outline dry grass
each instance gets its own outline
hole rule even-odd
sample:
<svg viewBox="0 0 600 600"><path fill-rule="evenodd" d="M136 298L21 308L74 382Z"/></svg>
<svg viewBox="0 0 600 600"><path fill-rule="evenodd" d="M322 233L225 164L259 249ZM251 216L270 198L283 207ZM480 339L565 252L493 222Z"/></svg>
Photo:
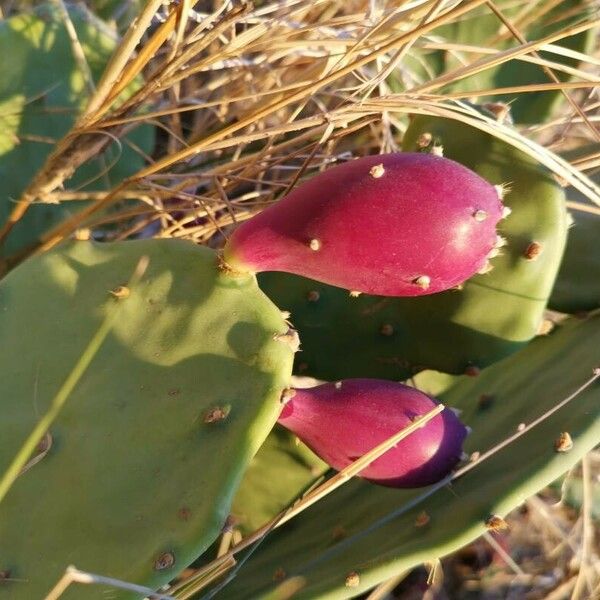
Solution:
<svg viewBox="0 0 600 600"><path fill-rule="evenodd" d="M33 204L89 199L88 205L42 237L40 242L6 261L8 267L73 235L102 229L107 239L123 239L137 235L184 238L218 248L232 224L247 219L286 192L302 178L339 161L367 153L393 151L399 147L409 114L433 114L461 120L508 142L544 163L560 181L576 187L590 202L600 205L600 189L585 175L600 167L598 116L599 55L577 53L560 46L565 37L600 26L599 15L578 10L579 19L541 39L529 39L530 28L562 2L514 0L511 20L492 0L396 0L287 0L257 3L184 1L171 5L166 22L156 25L152 21L163 0L150 0L130 28L72 131L56 144L50 157L15 205L11 218L0 231L1 242ZM600 572L587 494L581 511L566 521L539 499L529 501L527 514L513 517L531 533L520 537L516 526L508 551L535 543L542 565L519 561L493 574L490 595L470 596L465 586L447 597L443 586L431 586L428 598L590 598L599 591ZM139 123L154 123L160 130L159 144L143 169L114 188L87 194L69 188L69 178L75 169ZM475 111L465 100L483 100L497 93L533 94L548 89L560 89L566 100L552 119L517 129ZM448 92L448 85L510 61L536 64L547 78L547 83ZM497 17L497 29L483 45L469 45L444 38L438 27L488 11ZM429 54L440 50L459 64L436 75L426 61ZM146 84L124 103L118 94L142 72ZM535 581L553 567L562 569L552 588L536 587ZM233 552L214 564L206 583L232 566ZM459 556L444 563L450 581L460 570ZM599 467L586 461L583 479L589 483ZM185 9L196 3L201 22L189 20ZM508 562L501 548L495 547L492 560ZM84 70L85 64L73 30L73 46ZM19 7L17 3L5 3L4 16ZM514 597L515 582L530 587ZM562 72L573 77L568 84L557 79ZM598 213L591 203L574 207ZM581 61L577 67L562 62L570 57ZM583 149L573 158L566 158L573 149ZM495 50L503 40L509 44L504 50ZM392 74L397 82L393 92L389 84ZM390 584L379 592L390 594ZM123 199L136 200L122 207ZM504 588L507 595L493 595Z"/></svg>

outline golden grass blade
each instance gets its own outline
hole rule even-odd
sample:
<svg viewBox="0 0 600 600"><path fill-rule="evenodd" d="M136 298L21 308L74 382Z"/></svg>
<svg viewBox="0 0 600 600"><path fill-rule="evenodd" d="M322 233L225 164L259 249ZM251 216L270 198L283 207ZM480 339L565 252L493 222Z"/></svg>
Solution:
<svg viewBox="0 0 600 600"><path fill-rule="evenodd" d="M553 9L557 6L561 4L564 0L539 0L536 2L523 2L524 8L522 12L514 17L513 22L515 27L522 29L534 22L538 22ZM488 41L491 46L495 46L504 41L509 40L512 34L509 29L504 27L499 33Z"/></svg>
<svg viewBox="0 0 600 600"><path fill-rule="evenodd" d="M541 48L542 50L553 53L566 58L570 58L583 63L598 66L600 66L600 59L591 54L585 54L566 47L558 46L554 44L549 44Z"/></svg>
<svg viewBox="0 0 600 600"><path fill-rule="evenodd" d="M526 85L519 85L479 90L471 90L462 92L448 93L438 97L441 99L459 99L504 94L531 93L556 90L579 89L592 89L598 86L599 80L591 81L579 81L548 83L541 83Z"/></svg>
<svg viewBox="0 0 600 600"><path fill-rule="evenodd" d="M579 570L571 598L573 600L583 600L586 598L592 598L593 593L590 574L589 574L591 558L593 554L594 548L595 529L592 517L592 508L594 500L592 490L592 476L589 457L585 456L582 460L582 478L583 494L581 510L581 516L583 529L581 550L578 554L579 564Z"/></svg>
<svg viewBox="0 0 600 600"><path fill-rule="evenodd" d="M143 35L150 25L155 14L162 4L162 0L148 0L141 13L133 22L107 66L97 86L96 92L92 97L79 122L84 123L96 120L100 117L99 112L114 88L120 80L126 65L132 56Z"/></svg>
<svg viewBox="0 0 600 600"><path fill-rule="evenodd" d="M514 60L548 67L555 71L564 73L582 80L596 82L600 82L599 77L593 73L558 62L552 61L543 57L539 57L526 55L516 56ZM482 55L492 55L497 53L497 50L491 48L446 42L423 41L418 44L420 48L433 50L454 51L464 53L470 53ZM551 53L570 58L574 58L581 62L585 62L584 57L588 59L587 62L592 65L596 63L591 56L585 55L578 53L565 53L561 52L564 48L551 44L541 46L540 50Z"/></svg>
<svg viewBox="0 0 600 600"><path fill-rule="evenodd" d="M585 212L599 216L600 216L600 208L595 206L591 206L580 202L572 201L567 201L566 204L567 208L574 210L578 210L582 212Z"/></svg>
<svg viewBox="0 0 600 600"><path fill-rule="evenodd" d="M182 44L185 31L188 21L189 12L193 5L191 0L181 0L177 8L177 12L178 16L175 39L170 54L170 59L172 59L177 53ZM226 2L223 2L223 6L225 6Z"/></svg>
<svg viewBox="0 0 600 600"><path fill-rule="evenodd" d="M99 110L108 109L110 105L119 94L131 84L155 55L168 38L174 31L177 20L177 12L171 11L167 19L159 27L150 38L143 46L133 60L126 65L118 81L116 81Z"/></svg>
<svg viewBox="0 0 600 600"><path fill-rule="evenodd" d="M383 582L370 592L366 599L367 600L388 600L393 591L410 573L405 571Z"/></svg>
<svg viewBox="0 0 600 600"><path fill-rule="evenodd" d="M92 73L79 40L77 33L63 0L51 0L51 3L55 5L60 15L70 40L73 54L76 63L84 78L85 84L89 92L93 93L95 88Z"/></svg>
<svg viewBox="0 0 600 600"><path fill-rule="evenodd" d="M47 250L55 245L86 223L88 218L118 200L129 195L130 182L124 182L112 190L96 197L96 203L77 213L50 231L42 237L40 244L35 247L29 248L19 255L13 258L10 264L16 264L34 252ZM260 165L256 165L262 152L247 155L224 165L217 165L206 170L204 174L205 178L227 175L234 169L252 165L254 169L261 169ZM273 148L274 153L280 153L284 156L289 156L289 149L301 142L312 139L321 132L325 130L326 125L320 125L297 136L293 139L282 142ZM363 120L344 128L341 135L347 135L366 126L371 122L373 118L365 118L363 114L359 115ZM245 216L236 211L236 219L248 218L254 213L249 213Z"/></svg>
<svg viewBox="0 0 600 600"><path fill-rule="evenodd" d="M493 0L487 0L487 4L494 13L503 23L510 32L514 38L522 44L526 44L527 40L521 33L500 10ZM588 119L586 114L578 104L566 91L566 86L564 85L559 88L562 94L566 99L574 110L586 124L589 130L596 139L600 141L600 133ZM560 81L553 71L546 66L541 66L544 73L557 85ZM538 53L534 51L531 54L537 58L540 58Z"/></svg>
<svg viewBox="0 0 600 600"><path fill-rule="evenodd" d="M533 141L526 138L517 131L478 112L468 105L458 102L454 105L423 100L409 102L403 96L394 102L397 110L402 112L433 115L458 120L490 134L504 141L521 150L544 165L559 177L577 189L593 202L600 206L600 187L576 168L561 157ZM385 102L393 111L394 101L392 96L385 99L380 97L379 103Z"/></svg>

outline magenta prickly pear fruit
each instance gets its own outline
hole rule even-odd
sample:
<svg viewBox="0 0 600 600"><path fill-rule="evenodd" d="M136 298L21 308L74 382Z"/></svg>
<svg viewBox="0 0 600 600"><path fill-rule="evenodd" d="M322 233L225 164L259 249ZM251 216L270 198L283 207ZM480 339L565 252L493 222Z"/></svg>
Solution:
<svg viewBox="0 0 600 600"><path fill-rule="evenodd" d="M415 296L437 292L452 288L485 268L497 241L496 224L502 217L502 205L497 189L479 176L460 164L441 157L418 153L398 153L360 158L330 169L302 184L281 200L237 228L224 249L224 261L231 270L243 272L285 271L358 292L390 296Z"/></svg>
<svg viewBox="0 0 600 600"><path fill-rule="evenodd" d="M278 422L293 432L319 456L333 468L341 470L360 457L411 424L415 419L431 411L438 403L426 394L400 383L371 379L352 379L298 390L285 404ZM450 409L445 409L422 427L415 431L364 469L359 476L386 486L407 488L424 486L437 482L449 473L461 458L463 442L467 434L467 429Z"/></svg>

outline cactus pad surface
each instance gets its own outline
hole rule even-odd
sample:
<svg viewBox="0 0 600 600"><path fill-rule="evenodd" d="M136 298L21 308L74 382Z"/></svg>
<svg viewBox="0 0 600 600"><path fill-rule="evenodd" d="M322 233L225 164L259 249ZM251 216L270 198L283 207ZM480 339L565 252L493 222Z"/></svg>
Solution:
<svg viewBox="0 0 600 600"><path fill-rule="evenodd" d="M600 234L600 215L573 209L571 213L573 224L569 231L569 235L564 257L549 301L549 308L559 311L569 313L592 310L600 307L600 255L594 248Z"/></svg>
<svg viewBox="0 0 600 600"><path fill-rule="evenodd" d="M157 589L183 569L215 539L229 512L232 496L249 461L271 429L279 413L281 390L289 385L293 350L284 340L288 327L277 308L262 294L252 276L233 278L218 271L215 253L187 242L166 239L99 245L86 242L74 242L30 260L8 275L0 285L0 360L9 376L0 380L0 475L4 472L98 328L106 310L120 310L116 323L48 432L45 455L19 476L0 505L0 570L11 575L0 583L0 598L13 600L43 598L69 565ZM95 587L70 588L63 598L106 598L105 589ZM129 290L123 288L143 255L150 263L140 282ZM127 593L111 590L111 598L131 598Z"/></svg>

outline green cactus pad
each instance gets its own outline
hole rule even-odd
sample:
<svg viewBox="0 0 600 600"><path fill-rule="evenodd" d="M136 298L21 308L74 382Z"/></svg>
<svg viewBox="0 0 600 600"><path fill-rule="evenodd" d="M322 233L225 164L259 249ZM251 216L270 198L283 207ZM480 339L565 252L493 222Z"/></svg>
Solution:
<svg viewBox="0 0 600 600"><path fill-rule="evenodd" d="M573 225L569 231L569 236L564 256L549 302L549 307L555 310L568 313L573 313L590 310L600 307L600 255L595 249L600 233L600 215L574 209L571 213L573 220Z"/></svg>
<svg viewBox="0 0 600 600"><path fill-rule="evenodd" d="M7 217L20 195L44 163L55 143L69 131L77 115L84 107L91 93L85 76L74 57L72 43L58 12L53 6L38 7L35 13L18 15L0 22L0 55L10 57L3 65L3 73L0 79L0 178L2 182L0 197L0 226ZM154 141L154 128L143 124L130 133L122 144L113 143L102 155L81 166L67 182L69 189L104 190L143 167L144 160L137 148L147 155L151 152ZM98 80L119 42L114 33L88 11L79 6L70 8L70 16L94 81ZM61 204L39 204L32 206L11 233L1 251L2 255L8 255L35 241L39 235L69 215L75 207L72 201ZM140 84L139 80L127 89L124 95L131 95Z"/></svg>
<svg viewBox="0 0 600 600"><path fill-rule="evenodd" d="M486 529L485 521L492 515L503 516L569 469L600 442L600 384L596 381L562 408L459 478L449 487L442 488L411 508L407 505L423 494L424 490L393 490L355 480L334 492L267 537L218 597L240 600L266 598L287 578L298 577L301 585L294 598L336 599L354 597L386 579L422 562L446 555L481 535ZM440 396L440 401L463 410L461 417L473 430L466 443L466 452L485 452L518 431L520 424L530 424L577 390L600 364L600 314L584 320L572 320L560 326L550 335L538 338L522 351L486 369L477 378L457 377L452 385L449 378L425 372L417 376L417 385L425 391L447 388ZM571 434L574 446L567 452L556 452L554 443L563 431ZM351 573L357 573L349 581L357 586L347 587L346 580Z"/></svg>
<svg viewBox="0 0 600 600"><path fill-rule="evenodd" d="M44 458L20 475L0 505L0 571L9 572L11 581L0 581L0 598L14 600L43 598L69 565L155 588L167 582L196 558L218 535L243 472L279 415L281 390L289 385L293 350L285 337L288 327L278 309L259 290L253 277L232 277L218 271L214 252L180 240L152 240L100 245L77 241L26 262L0 283L0 360L5 374L0 380L0 471L2 475L94 335L108 309L121 311L114 326L50 430L52 445ZM150 263L140 282L119 300L109 292L126 283L143 255ZM106 598L104 589L89 587L69 590L63 598ZM113 589L111 599L132 597Z"/></svg>
<svg viewBox="0 0 600 600"><path fill-rule="evenodd" d="M444 146L445 156L467 166L495 185L509 183L510 189L503 200L514 212L500 224L500 232L508 242L501 255L490 261L494 268L490 273L476 276L465 283L463 289L417 298L351 297L348 292L283 273L270 273L259 276L260 287L283 309L290 311L292 321L299 330L302 341L302 352L297 355L296 371L327 380L355 377L402 379L424 368L432 368L451 373L462 373L471 366L482 368L518 350L537 333L564 248L567 224L563 191L543 168L519 151L485 133L455 121L440 118L414 117L404 139L404 150L413 151L420 134L429 133ZM540 244L541 253L532 259L526 258L527 251L532 243Z"/></svg>

